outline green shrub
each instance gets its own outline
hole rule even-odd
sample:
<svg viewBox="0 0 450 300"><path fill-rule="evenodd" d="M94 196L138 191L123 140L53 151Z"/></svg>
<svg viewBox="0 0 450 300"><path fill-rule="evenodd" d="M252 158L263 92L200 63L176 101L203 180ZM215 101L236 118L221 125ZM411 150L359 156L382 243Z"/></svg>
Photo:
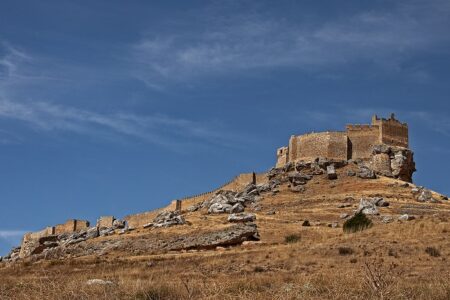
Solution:
<svg viewBox="0 0 450 300"><path fill-rule="evenodd" d="M439 257L441 255L439 250L434 247L427 247L425 250L426 253L433 257Z"/></svg>
<svg viewBox="0 0 450 300"><path fill-rule="evenodd" d="M361 212L360 212L356 214L351 218L344 222L343 227L343 231L347 233L353 233L355 232L364 230L371 227L373 225L372 221L368 218Z"/></svg>
<svg viewBox="0 0 450 300"><path fill-rule="evenodd" d="M299 235L295 234L290 234L292 235L285 236L285 242L288 243L295 243L300 241L301 237Z"/></svg>

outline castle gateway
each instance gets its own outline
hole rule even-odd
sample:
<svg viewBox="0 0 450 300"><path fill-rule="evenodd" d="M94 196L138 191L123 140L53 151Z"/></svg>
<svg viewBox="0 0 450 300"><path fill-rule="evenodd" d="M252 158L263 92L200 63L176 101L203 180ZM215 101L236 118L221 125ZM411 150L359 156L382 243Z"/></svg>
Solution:
<svg viewBox="0 0 450 300"><path fill-rule="evenodd" d="M348 124L345 131L331 131L292 136L289 141L289 146L277 149L277 167L283 167L287 162L306 161L311 161L318 157L325 157L331 159L341 160L356 159L370 159L373 150L373 146L382 144L397 147L408 148L408 125L395 119L394 113L389 119L379 118L375 114L372 118L371 124L357 125Z"/></svg>

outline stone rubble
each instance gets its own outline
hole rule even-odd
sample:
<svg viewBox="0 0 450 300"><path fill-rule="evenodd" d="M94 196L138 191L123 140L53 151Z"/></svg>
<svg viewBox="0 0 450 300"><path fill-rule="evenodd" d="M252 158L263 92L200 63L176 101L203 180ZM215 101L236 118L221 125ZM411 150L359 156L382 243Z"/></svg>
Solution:
<svg viewBox="0 0 450 300"><path fill-rule="evenodd" d="M154 219L153 222L143 225L144 228L155 227L153 228L168 227L176 225L182 225L186 224L186 221L184 217L180 212L176 211L163 211L157 215Z"/></svg>

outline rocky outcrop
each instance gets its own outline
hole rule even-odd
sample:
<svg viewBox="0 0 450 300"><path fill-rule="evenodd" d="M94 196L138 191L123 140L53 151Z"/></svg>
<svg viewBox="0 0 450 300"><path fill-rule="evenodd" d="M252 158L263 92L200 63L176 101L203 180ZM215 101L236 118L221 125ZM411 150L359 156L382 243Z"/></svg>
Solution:
<svg viewBox="0 0 450 300"><path fill-rule="evenodd" d="M241 213L237 214L230 214L228 218L228 221L233 223L237 223L242 222L242 223L249 222L253 222L257 219L256 218L255 214L249 213Z"/></svg>
<svg viewBox="0 0 450 300"><path fill-rule="evenodd" d="M207 208L208 214L235 213L240 213L244 212L245 208L252 208L254 209L258 207L258 203L262 194L275 190L275 189L278 184L275 180L272 183L260 185L256 185L252 183L247 185L241 192L226 191L222 190L218 192L210 199L205 201L189 211L193 211L202 208Z"/></svg>
<svg viewBox="0 0 450 300"><path fill-rule="evenodd" d="M371 160L371 168L378 174L385 176L393 177L408 182L412 182L412 174L416 171L415 164L413 157L413 153L410 149L399 147L390 146L384 145L377 145L373 147L373 152Z"/></svg>
<svg viewBox="0 0 450 300"><path fill-rule="evenodd" d="M259 240L259 233L255 224L238 224L223 230L202 234L198 236L187 236L180 238L168 242L168 250L210 249L213 249L217 247L226 247L241 244L245 241Z"/></svg>
<svg viewBox="0 0 450 300"><path fill-rule="evenodd" d="M120 240L112 239L102 240L98 242L60 245L59 247L49 248L41 253L30 256L33 260L46 259L58 259L68 257L79 257L89 255L101 256L113 251L119 251L128 252L131 248L134 253L162 253L170 251L213 249L217 247L228 247L242 244L245 241L255 241L259 240L259 235L256 224L250 223L239 223L229 227L215 231L199 233L192 233L163 238L144 236L133 237Z"/></svg>

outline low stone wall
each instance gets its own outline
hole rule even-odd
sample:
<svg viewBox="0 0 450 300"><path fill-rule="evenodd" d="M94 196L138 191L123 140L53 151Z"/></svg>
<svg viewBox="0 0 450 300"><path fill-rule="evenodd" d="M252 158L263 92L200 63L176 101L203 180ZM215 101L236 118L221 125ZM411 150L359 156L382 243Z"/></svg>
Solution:
<svg viewBox="0 0 450 300"><path fill-rule="evenodd" d="M241 189L253 181L253 173L243 173L233 178L233 179L219 187L211 191L199 194L192 196L185 197L177 200L181 200L181 210L189 206L206 200L212 197L217 191L222 190L226 190L237 191ZM152 222L158 213L164 210L176 210L176 199L171 204L166 207L160 209L126 216L123 220L127 221L129 226L136 228L141 227L145 224ZM267 181L266 173L255 173L257 184L266 183Z"/></svg>

